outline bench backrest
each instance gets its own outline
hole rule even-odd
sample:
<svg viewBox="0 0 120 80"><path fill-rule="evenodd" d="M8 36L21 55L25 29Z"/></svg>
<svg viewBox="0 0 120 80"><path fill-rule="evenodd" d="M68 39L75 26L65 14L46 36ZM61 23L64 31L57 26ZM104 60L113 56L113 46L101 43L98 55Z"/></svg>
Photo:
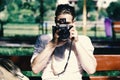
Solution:
<svg viewBox="0 0 120 80"><path fill-rule="evenodd" d="M120 22L113 22L114 28L113 28L116 33L120 33Z"/></svg>
<svg viewBox="0 0 120 80"><path fill-rule="evenodd" d="M95 55L95 56L97 60L97 71L101 71L110 70L120 70L120 55Z"/></svg>
<svg viewBox="0 0 120 80"><path fill-rule="evenodd" d="M120 33L120 22L118 21L116 22L112 22L112 36L113 34L112 39L116 39L116 33Z"/></svg>
<svg viewBox="0 0 120 80"><path fill-rule="evenodd" d="M116 70L120 70L120 55L105 55L101 54L103 55L95 55L95 57L97 60L97 71L106 71L113 70L111 71ZM120 76L90 76L90 80L120 80Z"/></svg>

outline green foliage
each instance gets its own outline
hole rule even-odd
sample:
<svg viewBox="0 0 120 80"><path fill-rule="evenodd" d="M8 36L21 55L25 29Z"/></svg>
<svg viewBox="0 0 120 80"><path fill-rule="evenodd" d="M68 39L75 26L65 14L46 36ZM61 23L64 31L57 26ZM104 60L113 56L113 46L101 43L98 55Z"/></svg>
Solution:
<svg viewBox="0 0 120 80"><path fill-rule="evenodd" d="M35 74L31 71L22 71L23 74L29 77L34 76L36 77L40 77L42 74L42 72L37 73L39 74Z"/></svg>
<svg viewBox="0 0 120 80"><path fill-rule="evenodd" d="M76 15L77 17L78 15L77 20L82 20L81 17L78 16L81 16L83 14L83 10L84 0L78 0L78 5L77 3L78 7L78 10L76 11ZM95 7L96 9L95 5L96 6L93 0L86 0L86 3L87 13L93 11L95 11ZM91 19L90 17L89 19Z"/></svg>
<svg viewBox="0 0 120 80"><path fill-rule="evenodd" d="M96 19L97 13L98 15L97 11L90 11L88 14L87 19L91 21L95 21Z"/></svg>
<svg viewBox="0 0 120 80"><path fill-rule="evenodd" d="M50 10L55 10L56 8L56 0L44 0L44 5L45 11L49 10L52 9Z"/></svg>
<svg viewBox="0 0 120 80"><path fill-rule="evenodd" d="M110 18L114 21L120 21L120 0L117 2L112 2L108 8L107 7L107 11L109 18Z"/></svg>
<svg viewBox="0 0 120 80"><path fill-rule="evenodd" d="M37 21L35 20L39 20L36 22L39 22L39 21L41 17L40 16L41 14L45 16L43 17L47 20L49 20L48 15L46 19L46 14L48 14L48 10L49 11L55 10L56 5L55 7L56 1L57 0L43 0L43 7L40 5L42 5L41 0L30 1L26 2L28 1L23 2L22 0L14 0L11 4L7 5L7 9L9 14L8 19L9 22L15 22L26 23L24 22L30 23L28 22L33 23L34 23ZM40 12L40 9L44 10L42 11L44 12Z"/></svg>
<svg viewBox="0 0 120 80"><path fill-rule="evenodd" d="M29 48L21 47L15 47L17 48L13 47L0 47L0 55L4 55L9 56L10 55L19 56L28 55L32 55L33 53L33 48Z"/></svg>
<svg viewBox="0 0 120 80"><path fill-rule="evenodd" d="M92 76L119 76L120 75L120 71L98 71L93 74L90 75ZM84 77L85 76L90 76L85 72L83 72Z"/></svg>
<svg viewBox="0 0 120 80"><path fill-rule="evenodd" d="M56 7L56 2L57 0L33 0L35 1L31 0L13 0L13 2L8 4L7 3L7 7L8 13L5 15L8 15L8 21L11 22L17 22L26 23L24 22L31 23L35 23L35 22L39 23L41 19L41 16L43 16L43 19L46 20L55 20L51 17L54 17L53 11L55 11ZM120 20L120 14L119 16L120 12L119 10L120 8L120 0L117 1L119 2L115 2L111 3L111 4L107 9L107 13L105 9L102 9L98 12L100 16L105 17L109 16L112 19L117 21ZM92 21L96 20L96 13L93 13L96 11L97 13L97 8L95 3L94 0L86 0L87 12L87 14L88 20ZM84 5L83 1L85 0L78 0L78 1L75 7L76 13L76 20L82 20L83 18L82 19L83 11L83 3ZM41 2L43 1L43 5ZM90 15L88 14L90 13ZM89 18L88 16L89 15Z"/></svg>
<svg viewBox="0 0 120 80"><path fill-rule="evenodd" d="M1 13L0 11L0 19L2 22L6 22L8 18L8 12L5 8Z"/></svg>

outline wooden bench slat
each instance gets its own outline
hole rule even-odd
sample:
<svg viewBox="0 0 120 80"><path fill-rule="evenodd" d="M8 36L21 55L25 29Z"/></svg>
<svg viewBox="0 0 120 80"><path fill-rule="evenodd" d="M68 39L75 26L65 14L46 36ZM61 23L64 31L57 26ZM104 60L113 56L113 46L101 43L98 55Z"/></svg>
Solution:
<svg viewBox="0 0 120 80"><path fill-rule="evenodd" d="M118 28L119 27L114 27L114 31L117 33L119 33L120 31L120 27Z"/></svg>
<svg viewBox="0 0 120 80"><path fill-rule="evenodd" d="M113 23L113 24L118 25L120 24L120 22L118 21L114 22Z"/></svg>
<svg viewBox="0 0 120 80"><path fill-rule="evenodd" d="M114 24L113 28L115 33L120 33L120 22L113 22L113 26Z"/></svg>
<svg viewBox="0 0 120 80"><path fill-rule="evenodd" d="M115 77L109 76L90 76L90 80L120 80L120 76Z"/></svg>
<svg viewBox="0 0 120 80"><path fill-rule="evenodd" d="M97 71L101 71L112 70L120 70L120 55L95 55L95 57L97 60Z"/></svg>

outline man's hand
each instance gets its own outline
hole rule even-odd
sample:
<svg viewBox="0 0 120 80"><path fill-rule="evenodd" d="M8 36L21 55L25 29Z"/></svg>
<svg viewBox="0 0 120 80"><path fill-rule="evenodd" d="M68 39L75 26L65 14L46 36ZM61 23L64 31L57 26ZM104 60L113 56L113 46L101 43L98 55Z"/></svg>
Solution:
<svg viewBox="0 0 120 80"><path fill-rule="evenodd" d="M67 41L59 41L59 34L58 36L59 30L56 30L55 34L54 35L52 40L53 44L57 47L64 45Z"/></svg>
<svg viewBox="0 0 120 80"><path fill-rule="evenodd" d="M72 27L70 30L70 39L76 42L77 40L78 42L78 33L75 27Z"/></svg>

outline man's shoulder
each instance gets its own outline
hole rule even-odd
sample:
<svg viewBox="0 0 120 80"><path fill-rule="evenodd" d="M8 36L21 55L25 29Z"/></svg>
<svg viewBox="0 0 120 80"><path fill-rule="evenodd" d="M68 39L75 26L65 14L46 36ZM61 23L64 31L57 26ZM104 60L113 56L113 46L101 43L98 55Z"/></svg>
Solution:
<svg viewBox="0 0 120 80"><path fill-rule="evenodd" d="M87 36L85 35L79 35L79 38L84 39L91 39Z"/></svg>
<svg viewBox="0 0 120 80"><path fill-rule="evenodd" d="M79 37L79 42L84 44L87 43L91 42L91 40L88 36L84 35L79 35L78 39Z"/></svg>
<svg viewBox="0 0 120 80"><path fill-rule="evenodd" d="M42 34L40 35L38 36L40 37L52 37L52 34Z"/></svg>
<svg viewBox="0 0 120 80"><path fill-rule="evenodd" d="M42 40L51 40L52 38L52 34L41 34L43 35L39 35L38 38Z"/></svg>

